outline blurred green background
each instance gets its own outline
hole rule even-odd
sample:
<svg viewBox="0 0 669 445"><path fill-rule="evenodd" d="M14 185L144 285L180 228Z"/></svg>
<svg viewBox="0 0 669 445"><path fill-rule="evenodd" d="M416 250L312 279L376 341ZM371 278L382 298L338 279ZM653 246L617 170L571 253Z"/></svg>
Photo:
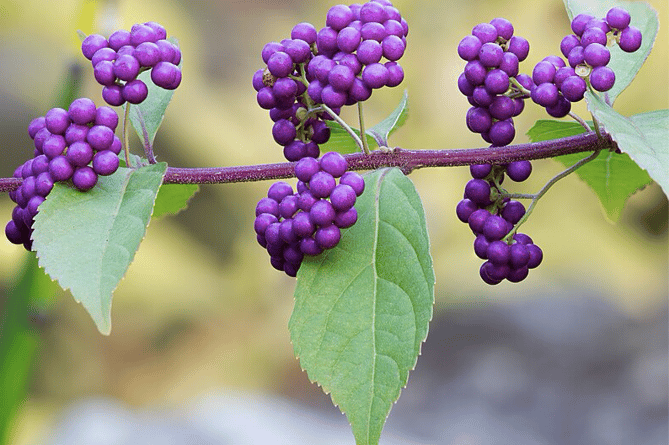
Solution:
<svg viewBox="0 0 669 445"><path fill-rule="evenodd" d="M27 400L19 410L9 443L26 444L37 439L68 402L92 395L107 395L134 406L149 404L174 406L219 386L263 391L306 400L325 398L300 370L293 355L287 327L295 281L271 269L266 252L257 245L252 228L255 202L266 193L269 182L203 186L184 213L152 222L131 267L114 294L111 336L101 336L83 309L65 292L52 288L50 302L38 311L40 346ZM293 25L304 20L322 28L327 9L335 3L320 0L238 1L205 2L154 0L140 1L0 0L0 154L0 176L7 177L33 153L26 129L29 121L50 109L64 79L75 65L81 69L81 93L102 105L101 88L93 81L91 64L81 56L76 31L104 33L154 19L178 39L184 56L183 81L175 94L155 143L158 159L180 167L224 166L282 162L282 151L271 138L271 119L256 103L250 76L261 66L260 51L266 42L288 38ZM560 182L542 200L524 229L544 249L544 263L522 283L489 287L478 278L480 260L473 254L471 232L455 218L454 208L469 177L468 168L423 169L410 175L422 197L427 216L436 275L436 313L470 303L512 302L529 298L546 290L575 298L592 291L604 295L630 317L642 317L667 305L667 200L655 183L631 198L617 225L607 222L594 194L574 176ZM408 49L401 62L407 75L402 87L376 92L365 106L367 123L373 125L391 111L400 99L403 87L409 91L410 115L407 124L391 138L392 145L416 149L481 147L484 141L466 129L464 115L469 105L455 85L464 63L457 57L456 44L475 24L501 16L513 21L517 33L531 41L530 57L520 67L525 73L544 56L559 53L559 43L570 27L561 1L394 1L409 23ZM622 94L615 106L624 116L669 107L668 71L669 49L667 1L655 0L649 2L660 14L660 29L654 49L635 82ZM0 303L9 296L28 253L4 239L0 240ZM534 192L562 168L555 161L534 161L534 174L518 191ZM518 143L528 141L524 134L536 119L548 117L541 108L529 105L516 123ZM5 194L0 195L0 215L8 221L13 204ZM576 105L575 112L587 117L584 103ZM142 151L135 140L134 152Z"/></svg>

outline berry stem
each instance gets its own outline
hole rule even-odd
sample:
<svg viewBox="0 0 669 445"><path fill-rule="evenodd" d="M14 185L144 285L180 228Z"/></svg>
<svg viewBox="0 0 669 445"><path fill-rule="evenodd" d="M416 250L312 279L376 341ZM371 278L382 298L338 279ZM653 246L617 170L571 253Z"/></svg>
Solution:
<svg viewBox="0 0 669 445"><path fill-rule="evenodd" d="M582 166L598 157L601 149L597 149L590 155L580 160L576 163L555 176L545 184L542 188L532 199L532 201L526 212L520 220L516 223L511 231L502 240L508 243L518 229L529 217L541 197L556 183Z"/></svg>
<svg viewBox="0 0 669 445"><path fill-rule="evenodd" d="M130 162L129 141L129 129L128 125L130 105L128 103L124 110L123 128L124 146L124 150L126 165L129 168L133 168Z"/></svg>
<svg viewBox="0 0 669 445"><path fill-rule="evenodd" d="M144 152L149 164L156 164L156 159L153 150L151 142L149 139L149 137L143 117L142 113L137 113L142 131Z"/></svg>
<svg viewBox="0 0 669 445"><path fill-rule="evenodd" d="M415 169L430 167L448 167L487 163L500 164L521 160L544 159L574 153L595 151L614 148L614 143L606 132L602 140L592 132L558 139L533 143L493 147L466 149L427 150L410 150L398 148L392 151L375 150L368 155L361 153L345 155L350 170L374 170L381 167L400 167L406 175ZM168 167L164 180L165 184L204 184L250 182L288 178L294 177L294 163L284 163L226 167L204 168L182 168ZM0 192L9 192L17 189L23 180L16 178L0 178Z"/></svg>
<svg viewBox="0 0 669 445"><path fill-rule="evenodd" d="M568 115L581 125L586 131L587 132L591 132L593 131L591 127L579 116L575 113L570 111Z"/></svg>
<svg viewBox="0 0 669 445"><path fill-rule="evenodd" d="M346 122L331 109L324 104L319 105L337 122L348 132L355 141L361 151L368 155L369 153L369 149L365 150L364 145L361 139Z"/></svg>
<svg viewBox="0 0 669 445"><path fill-rule="evenodd" d="M365 128L364 119L363 106L362 102L358 102L357 105L359 120L361 140L363 145L362 146L363 152L368 155L370 154L370 150L368 144L366 136L366 132Z"/></svg>

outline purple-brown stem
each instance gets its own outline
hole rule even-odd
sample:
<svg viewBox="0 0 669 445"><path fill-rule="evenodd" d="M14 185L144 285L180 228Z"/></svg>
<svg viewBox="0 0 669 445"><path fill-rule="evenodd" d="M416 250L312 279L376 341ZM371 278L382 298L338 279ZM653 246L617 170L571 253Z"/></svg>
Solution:
<svg viewBox="0 0 669 445"><path fill-rule="evenodd" d="M575 153L615 148L612 140L607 133L601 138L593 132L574 136L541 142L495 147L469 149L411 150L397 148L389 152L377 150L368 155L361 153L345 155L349 165L349 170L372 170L382 167L399 167L406 175L416 169L428 167L447 167L486 163L499 164L520 160L528 160L548 158ZM164 184L213 184L260 181L294 177L294 163L278 163L247 166L204 168L186 168L168 167L164 179ZM17 189L21 183L21 179L11 178L0 178L0 192L7 192Z"/></svg>

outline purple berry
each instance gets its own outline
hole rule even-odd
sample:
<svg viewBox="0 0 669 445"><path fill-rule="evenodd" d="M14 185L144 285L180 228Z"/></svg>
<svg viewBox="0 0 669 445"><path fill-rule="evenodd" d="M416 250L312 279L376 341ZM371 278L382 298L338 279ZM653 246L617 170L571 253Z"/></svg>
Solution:
<svg viewBox="0 0 669 445"><path fill-rule="evenodd" d="M331 85L327 84L323 89L321 93L321 97L323 104L324 104L331 108L339 108L345 105L347 100L347 96L346 92L338 91Z"/></svg>
<svg viewBox="0 0 669 445"><path fill-rule="evenodd" d="M615 75L614 71L610 68L606 66L601 66L594 68L590 74L590 82L593 88L598 91L602 92L607 91L612 88L615 82Z"/></svg>
<svg viewBox="0 0 669 445"><path fill-rule="evenodd" d="M96 107L94 102L88 98L81 98L73 100L68 109L68 115L71 121L76 124L85 125L94 121L96 114Z"/></svg>
<svg viewBox="0 0 669 445"><path fill-rule="evenodd" d="M488 68L497 68L501 64L503 55L503 50L497 43L489 42L482 45L478 57L479 59L484 66Z"/></svg>
<svg viewBox="0 0 669 445"><path fill-rule="evenodd" d="M515 77L519 72L519 62L518 58L514 53L508 52L504 52L503 54L501 63L499 64L499 68L503 71L510 77Z"/></svg>
<svg viewBox="0 0 669 445"><path fill-rule="evenodd" d="M279 145L284 146L288 144L294 140L296 136L296 128L294 124L290 121L285 119L280 119L273 125L272 130L272 134L274 139Z"/></svg>
<svg viewBox="0 0 669 445"><path fill-rule="evenodd" d="M494 69L486 75L484 83L487 91L492 94L503 94L508 90L509 86L509 76L505 72L500 69Z"/></svg>
<svg viewBox="0 0 669 445"><path fill-rule="evenodd" d="M404 78L404 73L403 69L399 63L395 62L387 62L383 65L388 69L388 79L385 85L391 88L400 85Z"/></svg>
<svg viewBox="0 0 669 445"><path fill-rule="evenodd" d="M67 111L61 108L52 108L46 113L45 118L46 129L53 134L57 134L64 135L67 129L71 122Z"/></svg>
<svg viewBox="0 0 669 445"><path fill-rule="evenodd" d="M639 49L641 45L642 41L642 32L636 27L631 25L621 31L619 41L619 45L622 50L626 52L633 52Z"/></svg>
<svg viewBox="0 0 669 445"><path fill-rule="evenodd" d="M521 182L526 180L530 175L532 171L532 165L530 161L526 160L519 161L510 162L507 167L506 172L510 179L516 182Z"/></svg>
<svg viewBox="0 0 669 445"><path fill-rule="evenodd" d="M112 174L118 169L119 165L119 159L116 154L109 150L102 150L95 154L93 158L93 164L92 162L93 169L98 175L103 176L107 176Z"/></svg>
<svg viewBox="0 0 669 445"><path fill-rule="evenodd" d="M341 177L346 171L348 167L348 164L346 160L340 153L336 152L329 152L325 154L319 161L320 168L331 175L335 178Z"/></svg>
<svg viewBox="0 0 669 445"><path fill-rule="evenodd" d="M492 118L490 114L486 108L478 107L473 107L468 110L466 117L466 122L467 126L472 132L479 133L483 133L489 131L492 124Z"/></svg>
<svg viewBox="0 0 669 445"><path fill-rule="evenodd" d="M493 215L486 219L484 223L482 232L488 241L493 242L491 241L500 240L508 233L506 220L500 216Z"/></svg>
<svg viewBox="0 0 669 445"><path fill-rule="evenodd" d="M102 91L102 96L106 103L112 106L119 106L125 104L125 99L123 98L121 86L115 84L110 86L105 86Z"/></svg>
<svg viewBox="0 0 669 445"><path fill-rule="evenodd" d="M457 48L458 54L463 60L468 61L474 60L478 58L479 52L482 46L482 42L480 41L478 37L472 35L468 35L461 40Z"/></svg>
<svg viewBox="0 0 669 445"><path fill-rule="evenodd" d="M527 265L530 258L530 252L527 246L523 244L519 243L515 243L510 246L510 255L509 262L511 267L515 269L521 268Z"/></svg>
<svg viewBox="0 0 669 445"><path fill-rule="evenodd" d="M72 166L65 157L61 155L54 158L50 161L49 166L49 173L53 180L57 182L67 181L71 178L74 172L74 168Z"/></svg>
<svg viewBox="0 0 669 445"><path fill-rule="evenodd" d="M272 199L264 197L257 203L255 211L255 215L258 216L263 213L268 213L273 215L277 217L279 216L279 203Z"/></svg>
<svg viewBox="0 0 669 445"><path fill-rule="evenodd" d="M291 186L287 183L283 181L279 181L272 184L268 190L268 195L267 193L268 198L272 199L279 203L287 196L293 194L293 190Z"/></svg>
<svg viewBox="0 0 669 445"><path fill-rule="evenodd" d="M341 238L341 233L339 228L335 224L330 224L330 225L317 229L315 233L314 237L319 246L324 249L330 249L336 246L339 242Z"/></svg>
<svg viewBox="0 0 669 445"><path fill-rule="evenodd" d="M81 167L85 166L89 164L93 158L94 153L93 150L89 144L85 142L78 141L73 143L67 148L67 152L65 156L72 166L77 167Z"/></svg>
<svg viewBox="0 0 669 445"><path fill-rule="evenodd" d="M161 61L154 66L151 70L151 79L154 84L165 89L174 89L180 80L180 69L174 64L169 62Z"/></svg>
<svg viewBox="0 0 669 445"><path fill-rule="evenodd" d="M544 107L548 107L557 104L558 98L558 89L554 84L550 83L543 83L532 90L531 95L532 100L536 103Z"/></svg>
<svg viewBox="0 0 669 445"><path fill-rule="evenodd" d="M376 63L378 63L383 55L383 49L382 44L374 40L363 40L357 48L356 55L361 64L366 65L370 65Z"/></svg>
<svg viewBox="0 0 669 445"><path fill-rule="evenodd" d="M335 187L336 183L333 175L327 172L323 171L319 171L312 176L309 182L309 187L314 197L321 198L325 198L329 196L332 191Z"/></svg>
<svg viewBox="0 0 669 445"><path fill-rule="evenodd" d="M542 261L543 257L543 252L539 247L534 244L527 244L526 246L529 252L529 259L527 265L530 269L538 267Z"/></svg>
<svg viewBox="0 0 669 445"><path fill-rule="evenodd" d="M496 241L491 241L486 251L486 256L491 263L498 265L504 265L508 263L511 255L509 246L506 242L495 240Z"/></svg>
<svg viewBox="0 0 669 445"><path fill-rule="evenodd" d="M458 203L456 207L456 214L459 220L467 224L469 218L474 211L478 210L478 206L474 202L469 199L465 198Z"/></svg>
<svg viewBox="0 0 669 445"><path fill-rule="evenodd" d="M72 179L73 184L78 190L83 191L87 191L94 187L97 182L98 176L93 170L93 169L87 166L83 166L76 169L73 174Z"/></svg>
<svg viewBox="0 0 669 445"><path fill-rule="evenodd" d="M589 14L581 13L576 16L572 21L571 26L572 31L578 36L582 35L585 29L587 23L595 17Z"/></svg>
<svg viewBox="0 0 669 445"><path fill-rule="evenodd" d="M163 60L160 48L156 43L150 42L144 42L135 48L133 55L142 67L153 67L159 62Z"/></svg>
<svg viewBox="0 0 669 445"><path fill-rule="evenodd" d="M354 14L348 6L341 4L333 6L329 9L326 15L326 26L330 27L338 31L346 27L354 18Z"/></svg>
<svg viewBox="0 0 669 445"><path fill-rule="evenodd" d="M127 82L122 91L123 98L129 103L134 104L138 104L144 101L148 95L148 87L142 80L138 79L134 79L134 80Z"/></svg>
<svg viewBox="0 0 669 445"><path fill-rule="evenodd" d="M607 12L606 17L606 21L609 27L618 29L622 30L628 27L631 19L630 15L628 11L620 7L613 7Z"/></svg>
<svg viewBox="0 0 669 445"><path fill-rule="evenodd" d="M153 28L144 24L136 24L132 26L130 33L130 44L135 47L136 47L145 42L155 42L159 40L159 36Z"/></svg>
<svg viewBox="0 0 669 445"><path fill-rule="evenodd" d="M378 63L373 63L364 67L362 74L362 80L369 88L373 89L377 89L385 86L389 78L389 72L387 68L382 64Z"/></svg>
<svg viewBox="0 0 669 445"><path fill-rule="evenodd" d="M339 181L340 184L345 184L351 186L355 192L357 196L361 196L365 188L365 184L364 179L361 175L356 172L348 171L342 175Z"/></svg>
<svg viewBox="0 0 669 445"><path fill-rule="evenodd" d="M118 124L119 119L117 113L111 108L106 106L102 106L97 109L94 120L94 125L103 125L110 128L110 129L115 130Z"/></svg>
<svg viewBox="0 0 669 445"><path fill-rule="evenodd" d="M562 54L566 57L568 57L571 50L576 47L580 45L580 39L575 35L571 34L566 36L561 40L560 47Z"/></svg>
<svg viewBox="0 0 669 445"><path fill-rule="evenodd" d="M310 217L313 223L321 227L326 226L332 224L335 218L336 214L335 210L330 202L324 199L320 199L314 203L309 211Z"/></svg>
<svg viewBox="0 0 669 445"><path fill-rule="evenodd" d="M492 164L471 164L470 167L470 173L473 178L479 179L483 179L491 173L492 169Z"/></svg>
<svg viewBox="0 0 669 445"><path fill-rule="evenodd" d="M356 201L356 196L355 192L352 187L345 184L338 184L332 191L330 195L330 200L336 212L344 212L352 208Z"/></svg>
<svg viewBox="0 0 669 445"><path fill-rule="evenodd" d="M610 60L610 51L604 46L598 43L593 43L584 48L584 59L587 64L593 67L604 66L608 64Z"/></svg>
<svg viewBox="0 0 669 445"><path fill-rule="evenodd" d="M511 22L504 18L495 18L489 22L494 26L497 31L497 35L503 39L509 41L512 37L514 32L514 28Z"/></svg>
<svg viewBox="0 0 669 445"><path fill-rule="evenodd" d="M47 158L52 159L63 154L67 145L64 137L60 135L51 135L42 143L42 152Z"/></svg>
<svg viewBox="0 0 669 445"><path fill-rule="evenodd" d="M360 9L360 19L362 23L373 22L384 23L388 18L388 14L385 9L382 5L376 2L368 2L364 3Z"/></svg>
<svg viewBox="0 0 669 445"><path fill-rule="evenodd" d="M472 30L472 35L476 36L484 44L489 42L493 42L498 38L498 33L495 27L488 23L480 23L475 26Z"/></svg>
<svg viewBox="0 0 669 445"><path fill-rule="evenodd" d="M606 46L607 40L606 33L598 28L594 27L592 28L587 28L583 33L581 37L581 47L585 48L593 43L599 43Z"/></svg>
<svg viewBox="0 0 669 445"><path fill-rule="evenodd" d="M390 61L396 61L400 59L403 55L405 50L405 44L402 39L393 35L385 37L381 43L382 44L383 56Z"/></svg>
<svg viewBox="0 0 669 445"><path fill-rule="evenodd" d="M277 217L271 214L265 213L257 216L254 222L254 228L255 232L259 235L264 235L270 225L278 221Z"/></svg>
<svg viewBox="0 0 669 445"><path fill-rule="evenodd" d="M510 144L513 140L515 136L515 128L513 124L512 119L506 119L508 120L494 122L491 127L488 136L492 145L495 146L504 146Z"/></svg>
<svg viewBox="0 0 669 445"><path fill-rule="evenodd" d="M508 41L507 50L515 54L520 62L524 61L527 57L529 53L529 42L525 39L518 36L514 36Z"/></svg>
<svg viewBox="0 0 669 445"><path fill-rule="evenodd" d="M311 45L316 42L317 36L317 31L313 25L309 23L303 22L294 26L291 32L291 39L298 39L302 40Z"/></svg>
<svg viewBox="0 0 669 445"><path fill-rule="evenodd" d="M547 61L541 61L534 67L532 75L532 79L536 85L540 85L544 83L548 83L553 82L556 72L556 67L551 63Z"/></svg>
<svg viewBox="0 0 669 445"><path fill-rule="evenodd" d="M357 222L358 214L356 209L353 207L348 210L344 212L337 213L334 222L335 225L341 229L350 227Z"/></svg>
<svg viewBox="0 0 669 445"><path fill-rule="evenodd" d="M97 34L91 34L86 37L83 41L81 46L83 55L88 59L91 60L93 56L99 49L107 47L108 43L104 36Z"/></svg>
<svg viewBox="0 0 669 445"><path fill-rule="evenodd" d="M564 80L560 86L560 90L565 98L571 102L577 102L583 99L587 86L586 82L580 77L576 75L571 76Z"/></svg>
<svg viewBox="0 0 669 445"><path fill-rule="evenodd" d="M116 51L125 46L130 45L130 31L124 30L117 30L111 34L108 40L109 42L109 47Z"/></svg>
<svg viewBox="0 0 669 445"><path fill-rule="evenodd" d="M86 140L94 150L98 151L105 150L109 149L114 139L114 133L109 127L102 125L95 125L89 129L87 135Z"/></svg>
<svg viewBox="0 0 669 445"><path fill-rule="evenodd" d="M501 215L505 220L512 224L516 224L523 217L525 213L525 208L523 204L518 201L511 200L505 204L502 210Z"/></svg>

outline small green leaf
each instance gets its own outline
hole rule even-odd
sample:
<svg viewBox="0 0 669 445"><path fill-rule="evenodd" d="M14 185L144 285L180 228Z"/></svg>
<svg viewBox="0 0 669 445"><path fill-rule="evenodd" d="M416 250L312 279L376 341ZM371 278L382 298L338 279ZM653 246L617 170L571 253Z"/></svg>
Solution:
<svg viewBox="0 0 669 445"><path fill-rule="evenodd" d="M163 120L164 115L174 93L174 90L167 90L157 86L152 81L150 75L150 71L144 71L138 75L138 79L142 80L147 86L148 90L148 96L142 103L135 105L126 103L125 107L130 106L129 118L140 140L144 143L147 141L152 146L156 134ZM168 40L178 46L176 39L170 37ZM178 66L182 68L183 58Z"/></svg>
<svg viewBox="0 0 669 445"><path fill-rule="evenodd" d="M199 189L198 184L163 184L160 188L155 203L153 211L153 219L158 218L168 214L176 214L187 208L189 201Z"/></svg>
<svg viewBox="0 0 669 445"><path fill-rule="evenodd" d="M356 153L361 151L353 138L340 124L335 121L326 121L327 126L331 129L331 135L327 143L320 145L321 153L325 153L331 151L335 151L344 154ZM375 140L371 135L367 135L367 139L370 149L374 150L377 146ZM356 128L351 129L360 137L360 131Z"/></svg>
<svg viewBox="0 0 669 445"><path fill-rule="evenodd" d="M97 185L85 194L61 183L56 184L35 218L33 238L33 248L37 253L40 266L65 289L70 289L75 300L81 302L90 315L101 333L109 334L111 327L110 313L112 293L127 270L144 235L151 216L155 200L167 166L164 162L134 170L120 167L114 175L100 178Z"/></svg>
<svg viewBox="0 0 669 445"><path fill-rule="evenodd" d="M366 190L356 203L359 219L355 225L343 231L339 245L316 257L305 258L298 273L294 309L289 326L295 353L311 380L317 382L347 416L358 445L377 444L388 413L408 380L408 372L414 368L432 316L435 277L429 252L429 242L425 216L421 201L411 181L397 169L380 169L365 176Z"/></svg>
<svg viewBox="0 0 669 445"><path fill-rule="evenodd" d="M596 194L608 219L614 222L618 220L625 203L632 194L644 187L652 181L648 174L643 170L626 154L618 154L608 151L602 151L597 158L577 169L576 173ZM583 127L577 123L545 120L537 122L527 133L531 140L535 142L577 135L584 132ZM560 156L554 159L569 167L590 154L588 153L578 153L570 155Z"/></svg>
<svg viewBox="0 0 669 445"><path fill-rule="evenodd" d="M639 166L647 171L653 179L660 185L666 195L669 196L669 144L666 137L669 132L669 110L662 110L638 115L628 118L624 117L602 101L599 96L586 92L586 98L589 110L616 142L621 151L628 154Z"/></svg>
<svg viewBox="0 0 669 445"><path fill-rule="evenodd" d="M377 144L381 147L388 147L388 136L404 124L408 116L409 109L408 104L408 92L405 90L399 104L393 112L381 122L367 130L366 133L374 137Z"/></svg>
<svg viewBox="0 0 669 445"><path fill-rule="evenodd" d="M564 0L570 20L580 13L588 13L599 18L604 18L609 9L617 5L625 9L631 14L631 25L638 27L642 34L642 46L633 53L627 53L621 50L617 44L609 47L611 59L608 65L616 74L616 80L613 88L603 94L607 97L607 101L612 105L618 96L632 81L648 56L653 46L659 27L658 13L651 6L644 2L619 0L613 1L591 0Z"/></svg>

